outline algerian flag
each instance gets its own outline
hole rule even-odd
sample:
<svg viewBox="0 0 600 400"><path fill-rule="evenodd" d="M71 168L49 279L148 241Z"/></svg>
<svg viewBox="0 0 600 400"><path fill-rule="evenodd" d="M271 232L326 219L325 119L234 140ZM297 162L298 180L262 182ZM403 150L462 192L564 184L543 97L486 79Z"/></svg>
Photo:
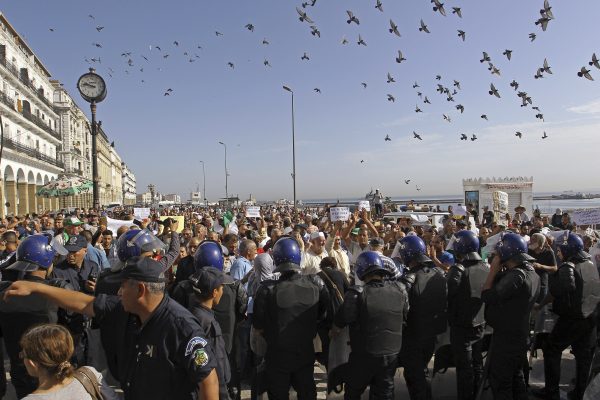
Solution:
<svg viewBox="0 0 600 400"><path fill-rule="evenodd" d="M227 210L223 216L223 220L224 226L229 226L232 221L234 220L234 216L232 212Z"/></svg>

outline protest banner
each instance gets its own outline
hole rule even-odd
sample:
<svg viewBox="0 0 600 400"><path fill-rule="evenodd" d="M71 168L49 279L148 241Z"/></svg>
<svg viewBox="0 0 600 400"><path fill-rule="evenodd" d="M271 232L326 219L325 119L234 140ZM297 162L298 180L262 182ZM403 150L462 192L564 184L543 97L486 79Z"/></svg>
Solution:
<svg viewBox="0 0 600 400"><path fill-rule="evenodd" d="M330 219L332 222L341 221L345 221L349 220L350 212L348 207L331 207L330 210Z"/></svg>
<svg viewBox="0 0 600 400"><path fill-rule="evenodd" d="M113 219L109 217L104 217L102 218L106 218L106 225L107 229L113 232L113 236L117 236L117 231L121 226L125 226L129 227L135 225L133 221L134 220L121 220ZM101 217L100 223L102 223L102 219Z"/></svg>
<svg viewBox="0 0 600 400"><path fill-rule="evenodd" d="M248 218L261 218L260 211L260 207L258 206L250 206L246 208L246 212L245 216Z"/></svg>
<svg viewBox="0 0 600 400"><path fill-rule="evenodd" d="M141 220L149 217L150 215L150 208L133 208L133 213L134 217Z"/></svg>
<svg viewBox="0 0 600 400"><path fill-rule="evenodd" d="M365 210L368 212L372 211L371 210L370 203L368 200L362 200L364 201L359 201L358 206L358 210L360 211L364 209Z"/></svg>
<svg viewBox="0 0 600 400"><path fill-rule="evenodd" d="M591 208L589 209L581 209L573 211L571 214L572 221L578 225L593 225L600 224L600 208Z"/></svg>

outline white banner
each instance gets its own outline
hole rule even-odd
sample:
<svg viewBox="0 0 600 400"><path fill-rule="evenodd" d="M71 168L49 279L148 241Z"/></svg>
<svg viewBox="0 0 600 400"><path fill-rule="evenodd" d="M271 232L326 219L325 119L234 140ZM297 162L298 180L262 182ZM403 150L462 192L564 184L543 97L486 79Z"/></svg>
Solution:
<svg viewBox="0 0 600 400"><path fill-rule="evenodd" d="M330 219L332 222L341 221L345 221L349 220L350 212L348 207L333 207L331 208L330 209Z"/></svg>
<svg viewBox="0 0 600 400"><path fill-rule="evenodd" d="M112 231L114 237L116 237L117 233L117 231L121 226L125 226L130 227L134 225L135 225L133 221L129 221L113 219L108 217L106 217L107 225L107 229L111 231Z"/></svg>
<svg viewBox="0 0 600 400"><path fill-rule="evenodd" d="M593 225L600 224L600 208L594 208L592 209L582 209L573 211L571 214L572 221L578 225Z"/></svg>
<svg viewBox="0 0 600 400"><path fill-rule="evenodd" d="M133 209L134 213L134 217L141 220L150 216L150 208L135 208Z"/></svg>
<svg viewBox="0 0 600 400"><path fill-rule="evenodd" d="M508 211L508 193L500 191L494 191L493 194L493 208L495 212L499 212L503 217Z"/></svg>
<svg viewBox="0 0 600 400"><path fill-rule="evenodd" d="M260 211L260 207L258 206L251 206L246 208L246 212L245 216L249 218L261 218Z"/></svg>
<svg viewBox="0 0 600 400"><path fill-rule="evenodd" d="M370 206L370 202L365 200L366 201L359 201L358 205L358 209L359 211L364 209L365 210L368 212L372 211L371 210Z"/></svg>
<svg viewBox="0 0 600 400"><path fill-rule="evenodd" d="M456 205L454 209L454 214L456 215L463 216L467 216L467 210L465 206L461 205Z"/></svg>

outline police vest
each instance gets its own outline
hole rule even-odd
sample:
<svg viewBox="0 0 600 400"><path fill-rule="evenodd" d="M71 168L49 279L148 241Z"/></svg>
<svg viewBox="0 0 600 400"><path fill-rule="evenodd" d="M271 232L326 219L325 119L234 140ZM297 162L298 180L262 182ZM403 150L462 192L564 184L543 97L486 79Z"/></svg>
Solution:
<svg viewBox="0 0 600 400"><path fill-rule="evenodd" d="M458 264L450 268L457 269L457 271L452 271L450 275L457 273L461 275L460 282L457 291L453 296L448 298L448 317L450 325L469 328L478 326L485 323L483 303L481 297L482 290L489 272L488 266L481 260L476 262L465 262L465 265Z"/></svg>
<svg viewBox="0 0 600 400"><path fill-rule="evenodd" d="M584 260L576 264L570 263L563 264L560 268L573 268L575 281L575 291L555 298L553 305L553 311L560 316L575 318L587 318L595 311L597 306L600 301L600 282L598 270L590 260ZM561 284L558 277L558 272L550 277L550 285L552 286Z"/></svg>
<svg viewBox="0 0 600 400"><path fill-rule="evenodd" d="M317 331L317 322L319 315L319 309L320 287L307 276L298 276L291 279L281 280L269 287L269 298L268 302L270 315L272 319L272 326L267 327L266 334L269 352L280 350L295 351L309 345L312 349L312 341Z"/></svg>
<svg viewBox="0 0 600 400"><path fill-rule="evenodd" d="M435 269L433 263L428 262L420 265L409 272L404 278L411 286L409 293L409 298L410 310L408 314L407 325L406 331L413 335L428 337L440 334L447 330L447 314L446 310L447 302L447 286L445 277Z"/></svg>
<svg viewBox="0 0 600 400"><path fill-rule="evenodd" d="M403 284L396 282L384 282L383 285L371 284L367 283L364 287L350 289L358 291L358 305L359 309L358 324L353 324L350 329L350 337L352 352L359 353L364 353L375 356L391 355L399 353L402 345L402 331L405 318L404 311L408 299Z"/></svg>
<svg viewBox="0 0 600 400"><path fill-rule="evenodd" d="M517 335L521 337L527 336L529 331L530 321L529 319L531 310L539 293L540 285L540 280L538 275L530 264L525 263L497 276L494 286L500 296L504 298L502 292L507 291L511 293L509 297L498 303L488 304L485 309L486 320L494 329L495 334L501 332L508 334ZM521 286L516 287L514 286L521 283Z"/></svg>

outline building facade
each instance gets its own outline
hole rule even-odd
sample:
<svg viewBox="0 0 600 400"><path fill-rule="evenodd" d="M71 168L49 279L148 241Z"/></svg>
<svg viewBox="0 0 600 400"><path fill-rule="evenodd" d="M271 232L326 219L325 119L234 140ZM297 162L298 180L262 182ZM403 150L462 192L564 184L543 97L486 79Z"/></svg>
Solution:
<svg viewBox="0 0 600 400"><path fill-rule="evenodd" d="M136 202L136 193L137 188L136 183L136 179L134 174L124 162L122 162L122 177L123 205L134 205Z"/></svg>
<svg viewBox="0 0 600 400"><path fill-rule="evenodd" d="M180 195L176 194L165 194L167 195L163 195L162 198L164 201L168 201L172 202L176 204L181 204L181 199Z"/></svg>
<svg viewBox="0 0 600 400"><path fill-rule="evenodd" d="M53 96L54 88L50 80L50 73L0 12L0 112L4 141L4 146L0 163L1 193L0 215L33 213L58 207L58 199L45 199L36 195L37 188L59 176L65 169L61 158L62 140L59 130L59 117L53 106Z"/></svg>
<svg viewBox="0 0 600 400"><path fill-rule="evenodd" d="M490 210L497 211L497 198L502 197L506 199L505 203L503 207L509 214L513 215L516 207L522 205L530 216L533 209L533 177L519 177L491 178L471 178L463 180L463 189L465 196L465 204L472 203L482 216L484 206L488 206Z"/></svg>

